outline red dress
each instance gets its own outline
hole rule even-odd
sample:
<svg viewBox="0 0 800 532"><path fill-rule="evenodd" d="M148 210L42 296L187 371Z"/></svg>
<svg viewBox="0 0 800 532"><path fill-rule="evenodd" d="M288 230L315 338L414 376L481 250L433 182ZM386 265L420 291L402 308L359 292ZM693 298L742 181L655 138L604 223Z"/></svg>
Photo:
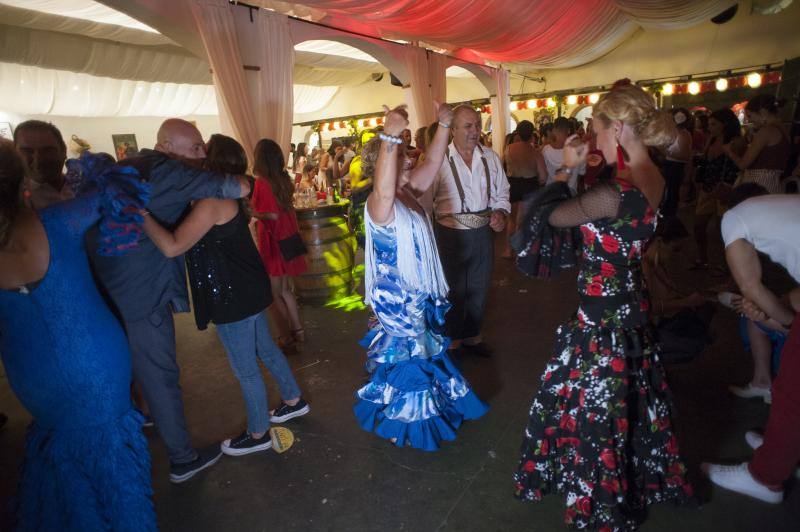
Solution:
<svg viewBox="0 0 800 532"><path fill-rule="evenodd" d="M286 210L280 207L272 191L270 183L265 178L257 178L251 202L255 211L259 213L272 212L280 214L277 220L258 220L257 224L258 238L258 247L263 262L270 276L280 276L284 275L297 276L308 270L304 256L300 256L290 261L284 260L280 250L278 242L298 232L298 225L294 209Z"/></svg>

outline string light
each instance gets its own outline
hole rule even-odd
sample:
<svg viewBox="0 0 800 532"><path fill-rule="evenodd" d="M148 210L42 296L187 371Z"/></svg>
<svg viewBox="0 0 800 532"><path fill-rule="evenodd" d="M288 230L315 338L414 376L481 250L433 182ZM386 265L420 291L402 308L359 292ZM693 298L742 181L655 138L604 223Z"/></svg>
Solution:
<svg viewBox="0 0 800 532"><path fill-rule="evenodd" d="M668 96L673 94L674 92L674 85L671 83L665 83L662 88L662 90L663 94Z"/></svg>
<svg viewBox="0 0 800 532"><path fill-rule="evenodd" d="M518 102L514 101L509 103L509 110L511 111L515 111L519 109L519 107Z"/></svg>
<svg viewBox="0 0 800 532"><path fill-rule="evenodd" d="M599 101L599 97L600 97L598 93L592 93L589 97L589 102L593 105L597 103Z"/></svg>
<svg viewBox="0 0 800 532"><path fill-rule="evenodd" d="M720 78L716 80L715 84L715 88L720 92L724 92L728 87L728 80L725 78Z"/></svg>
<svg viewBox="0 0 800 532"><path fill-rule="evenodd" d="M755 72L747 75L746 80L747 78L747 84L752 88L758 88L762 82L762 77L760 73Z"/></svg>
<svg viewBox="0 0 800 532"><path fill-rule="evenodd" d="M577 95L572 94L574 95L569 95L566 100L568 105L576 105L578 101L578 99Z"/></svg>
<svg viewBox="0 0 800 532"><path fill-rule="evenodd" d="M536 100L532 99L526 102L529 109L536 109L538 106L538 104Z"/></svg>
<svg viewBox="0 0 800 532"><path fill-rule="evenodd" d="M373 118L369 120L369 124L371 127L375 127L378 125L377 118Z"/></svg>
<svg viewBox="0 0 800 532"><path fill-rule="evenodd" d="M546 106L549 108L555 107L556 105L556 103L554 99L552 98L547 98L546 101Z"/></svg>
<svg viewBox="0 0 800 532"><path fill-rule="evenodd" d="M688 84L688 85L687 89L690 95L696 95L700 93L700 85L697 81L693 81Z"/></svg>

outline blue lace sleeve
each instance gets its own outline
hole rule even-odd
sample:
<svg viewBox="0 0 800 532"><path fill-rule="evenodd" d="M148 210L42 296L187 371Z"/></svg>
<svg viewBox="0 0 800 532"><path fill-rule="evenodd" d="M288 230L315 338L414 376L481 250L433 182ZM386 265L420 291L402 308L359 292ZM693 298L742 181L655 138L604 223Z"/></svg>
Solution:
<svg viewBox="0 0 800 532"><path fill-rule="evenodd" d="M85 151L79 159L71 159L67 161L68 172L75 177L79 209L88 218L99 219L99 254L108 256L119 255L136 246L141 235L143 219L140 212L148 202L150 188L148 183L142 181L137 170L130 166L121 166L103 157ZM90 209L94 211L94 218L89 213Z"/></svg>

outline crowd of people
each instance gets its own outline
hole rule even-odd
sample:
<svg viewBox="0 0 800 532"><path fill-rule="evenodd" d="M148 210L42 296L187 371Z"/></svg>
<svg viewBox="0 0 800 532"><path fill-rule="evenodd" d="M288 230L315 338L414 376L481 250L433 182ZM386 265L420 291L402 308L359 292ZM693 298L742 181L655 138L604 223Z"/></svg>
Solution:
<svg viewBox="0 0 800 532"><path fill-rule="evenodd" d="M503 242L502 258L517 258L521 271L542 278L578 264L578 310L557 330L555 344L530 407L513 486L517 498L535 502L551 491L566 496L565 523L572 527L627 531L641 524L646 506L667 500L690 505L695 499L672 425L672 408L662 360L690 363L713 341L708 329L716 307L729 306L741 314L743 335L755 361L752 381L730 391L772 403L765 432L744 435L755 451L753 461L735 466L707 464L704 469L714 484L769 502L779 502L800 457L800 416L796 384L800 367L800 290L779 297L762 276L761 252L800 283L800 195L783 193L791 176L791 143L778 118L780 103L768 94L752 98L746 107L747 129L728 108L708 113L657 109L652 95L622 79L595 104L588 124L564 116L543 124L521 121L498 155L487 143L479 113L470 106L437 104L437 121L412 133L405 108L385 109L385 125L358 138L332 142L328 150L293 144L288 162L276 141L262 138L250 158L237 140L215 133L206 144L196 127L182 119L167 119L158 130L156 146L116 163L108 155L87 153L64 168L67 149L57 127L34 120L17 125L13 143L0 140L0 352L12 388L32 416L16 511L19 529L155 529L148 450L141 426L151 421L168 450L171 482L185 482L226 455L237 456L271 449L270 426L311 412L283 352L306 340L290 279L306 270L295 211L296 198L306 190L349 196L349 221L365 254L364 298L373 312L365 338L367 382L355 392L354 416L359 426L398 446L433 451L454 438L462 422L480 418L489 410L458 369L460 358L494 356L482 333L498 235ZM189 311L187 273L197 328L214 324L244 397L248 426L217 445L195 449L183 413L173 313ZM733 288L706 294L682 290L671 256L689 240L686 219L692 219L698 272ZM259 361L274 375L282 401L270 411ZM725 264L710 265L715 241L725 249ZM267 308L278 330L274 340L266 316Z"/></svg>

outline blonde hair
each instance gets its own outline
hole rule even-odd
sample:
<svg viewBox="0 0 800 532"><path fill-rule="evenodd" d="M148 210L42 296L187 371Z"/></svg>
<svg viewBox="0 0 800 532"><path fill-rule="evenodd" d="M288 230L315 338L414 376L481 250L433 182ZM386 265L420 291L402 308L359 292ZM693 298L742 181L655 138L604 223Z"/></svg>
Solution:
<svg viewBox="0 0 800 532"><path fill-rule="evenodd" d="M627 126L631 127L636 137L648 146L667 146L673 143L678 134L676 126L671 114L657 108L653 96L637 86L618 82L609 92L603 95L593 109L593 117L601 119L607 127L613 121L618 120Z"/></svg>

